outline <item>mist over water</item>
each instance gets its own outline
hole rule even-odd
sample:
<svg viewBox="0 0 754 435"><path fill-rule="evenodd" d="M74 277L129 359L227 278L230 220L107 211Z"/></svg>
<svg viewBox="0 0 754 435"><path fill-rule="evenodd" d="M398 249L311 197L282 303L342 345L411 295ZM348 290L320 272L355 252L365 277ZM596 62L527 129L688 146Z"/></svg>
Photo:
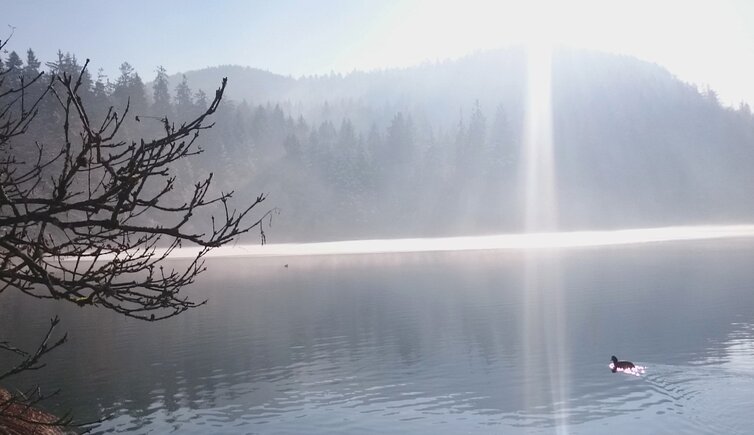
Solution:
<svg viewBox="0 0 754 435"><path fill-rule="evenodd" d="M701 225L695 226L644 228L598 231L579 231L548 233L520 233L483 236L424 238L357 240L331 242L267 244L225 246L211 251L207 257L261 257L339 255L424 252L518 250L526 251L613 246L720 239L733 239L754 237L754 225L722 225L712 226ZM170 253L170 258L191 258L198 253L198 248L179 248Z"/></svg>
<svg viewBox="0 0 754 435"><path fill-rule="evenodd" d="M8 310L0 319L0 328L20 342L34 342L52 314L60 314L71 342L51 355L46 368L33 374L33 380L63 391L47 407L60 412L71 410L83 420L112 414L113 418L95 426L93 433L341 433L560 433L603 434L608 427L612 433L709 433L723 427L726 433L749 433L754 344L751 254L754 250L751 239L717 239L571 248L336 255L211 258L206 272L185 294L194 299L208 299L207 305L165 322L138 322L109 312L53 303L37 304L19 294L8 294ZM534 309L524 287L551 281L540 274L533 283L526 264L545 274L557 263L563 298L553 298L546 287L537 295L542 306ZM607 367L611 353L649 368L643 377L614 374ZM555 339L567 344L558 353ZM566 324L559 333L546 330ZM21 322L29 326L23 330L13 327Z"/></svg>

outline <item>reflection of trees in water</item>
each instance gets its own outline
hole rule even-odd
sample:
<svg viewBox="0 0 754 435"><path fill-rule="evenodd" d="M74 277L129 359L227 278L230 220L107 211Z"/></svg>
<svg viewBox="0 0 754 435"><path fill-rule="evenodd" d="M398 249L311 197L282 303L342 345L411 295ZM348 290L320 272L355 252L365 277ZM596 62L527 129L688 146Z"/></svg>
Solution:
<svg viewBox="0 0 754 435"><path fill-rule="evenodd" d="M126 412L134 418L152 419L156 410L202 409L241 406L246 414L261 415L305 406L336 407L346 403L367 408L383 407L410 393L412 400L439 403L437 411L486 412L493 418L524 410L523 393L528 382L545 389L545 366L528 367L528 378L520 363L522 315L522 258L517 254L481 253L384 256L384 263L376 257L269 259L255 259L253 269L246 259L215 260L195 290L210 298L208 306L167 322L147 325L99 312L46 304L39 308L71 320L64 325L71 333L71 341L39 376L49 377L51 388L63 387L60 399L84 419L98 412ZM572 345L563 356L573 368L568 406L579 410L594 400L612 400L602 392L611 389L607 359L615 352L651 366L655 364L686 364L703 351L724 356L726 342L737 327L730 322L739 314L754 313L754 302L743 296L753 275L736 247L724 252L723 245L696 243L638 248L576 250L563 258L563 311L568 323L566 342ZM20 298L6 298L10 310L0 318L0 328L20 322L29 310ZM601 416L576 415L572 422Z"/></svg>

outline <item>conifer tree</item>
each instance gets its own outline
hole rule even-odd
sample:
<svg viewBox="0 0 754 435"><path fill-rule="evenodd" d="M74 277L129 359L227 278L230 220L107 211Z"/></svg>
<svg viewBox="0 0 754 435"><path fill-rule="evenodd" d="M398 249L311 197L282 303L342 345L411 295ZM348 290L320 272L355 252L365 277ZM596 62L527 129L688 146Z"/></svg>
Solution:
<svg viewBox="0 0 754 435"><path fill-rule="evenodd" d="M120 67L120 75L114 85L112 94L114 106L125 108L128 104L129 108L129 112L137 116L144 115L147 105L144 85L139 75L128 62L123 62Z"/></svg>
<svg viewBox="0 0 754 435"><path fill-rule="evenodd" d="M188 85L186 76L182 74L182 79L175 89L175 110L178 122L189 117L194 113L194 103L190 87Z"/></svg>
<svg viewBox="0 0 754 435"><path fill-rule="evenodd" d="M23 65L23 63L16 51L12 51L9 55L5 62L5 69L11 71L15 70L20 71Z"/></svg>
<svg viewBox="0 0 754 435"><path fill-rule="evenodd" d="M194 96L194 104L197 111L201 112L205 111L208 105L208 101L206 93L202 90L198 90Z"/></svg>
<svg viewBox="0 0 754 435"><path fill-rule="evenodd" d="M16 88L20 86L22 74L22 69L23 63L21 59L18 54L13 50L9 55L5 62L5 69L7 73L5 76L7 83L3 83L10 88Z"/></svg>
<svg viewBox="0 0 754 435"><path fill-rule="evenodd" d="M167 118L168 120L172 120L172 110L170 100L170 96L168 84L168 79L166 69L162 66L157 67L157 74L153 86L153 103L151 112L154 116Z"/></svg>
<svg viewBox="0 0 754 435"><path fill-rule="evenodd" d="M23 69L25 79L30 78L36 77L39 73L39 69L42 63L37 59L35 54L31 48L27 52L27 58L26 65Z"/></svg>

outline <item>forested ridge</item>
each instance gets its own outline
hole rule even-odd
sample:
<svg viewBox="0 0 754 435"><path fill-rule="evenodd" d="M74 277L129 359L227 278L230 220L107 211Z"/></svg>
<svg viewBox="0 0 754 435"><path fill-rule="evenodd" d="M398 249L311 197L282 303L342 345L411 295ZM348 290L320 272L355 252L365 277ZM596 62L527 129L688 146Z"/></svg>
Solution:
<svg viewBox="0 0 754 435"><path fill-rule="evenodd" d="M236 200L249 200L261 192L269 193L269 203L279 209L268 235L271 242L390 237L468 235L522 230L522 151L526 80L524 54L518 49L483 52L457 60L425 64L413 68L310 77L291 78L249 68L225 66L173 75L158 66L151 82L147 82L125 62L117 78L86 72L80 92L93 120L104 119L110 105L120 112L129 104L128 118L121 133L125 137L146 137L162 128L163 116L176 125L207 109L207 96L228 75L228 97L217 110L214 127L202 134L202 152L178 171L189 180L211 171L217 174L216 190L235 190ZM662 67L629 57L563 49L554 55L552 97L560 226L568 229L605 228L750 221L754 216L754 202L749 191L754 182L754 120L747 104L734 109L721 106L713 90L701 90L680 81ZM59 104L47 98L26 135L13 141L13 154L32 156L36 143L58 144L61 118ZM2 68L15 70L12 80L29 80L42 70L78 73L82 64L73 54L64 54L43 66L30 49L24 58L13 51L2 55ZM44 87L44 77L35 86Z"/></svg>

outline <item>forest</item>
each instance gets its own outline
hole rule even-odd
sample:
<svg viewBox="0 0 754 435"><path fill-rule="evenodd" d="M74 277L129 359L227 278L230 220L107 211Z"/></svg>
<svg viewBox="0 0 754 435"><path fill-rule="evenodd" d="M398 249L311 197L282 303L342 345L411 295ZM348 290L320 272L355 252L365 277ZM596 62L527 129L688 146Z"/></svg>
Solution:
<svg viewBox="0 0 754 435"><path fill-rule="evenodd" d="M177 125L207 109L208 96L227 75L228 93L214 117L215 126L201 136L202 153L180 166L179 176L191 181L208 173L216 173L215 190L232 191L242 203L264 192L275 211L268 234L270 242L342 240L360 238L469 235L522 231L521 165L526 79L522 50L506 49L478 53L454 60L424 64L411 68L293 78L249 68L224 66L172 75L159 65L149 83L125 61L115 79L86 70L79 93L94 120L104 119L110 106L122 111L129 104L128 118L120 134L126 137L148 137L161 129L163 117ZM754 202L747 188L754 184L754 119L748 106L723 107L714 92L681 82L662 67L625 56L574 50L560 50L553 59L552 95L559 225L563 229L628 227L746 221L754 216ZM30 133L12 143L12 153L30 156L39 144L60 143L61 106L49 98L42 102ZM59 52L56 60L43 64L29 48L24 58L14 51L2 55L2 68L18 71L10 80L30 80L42 71L78 74L83 64L74 54ZM44 76L29 89L29 99L45 87Z"/></svg>

